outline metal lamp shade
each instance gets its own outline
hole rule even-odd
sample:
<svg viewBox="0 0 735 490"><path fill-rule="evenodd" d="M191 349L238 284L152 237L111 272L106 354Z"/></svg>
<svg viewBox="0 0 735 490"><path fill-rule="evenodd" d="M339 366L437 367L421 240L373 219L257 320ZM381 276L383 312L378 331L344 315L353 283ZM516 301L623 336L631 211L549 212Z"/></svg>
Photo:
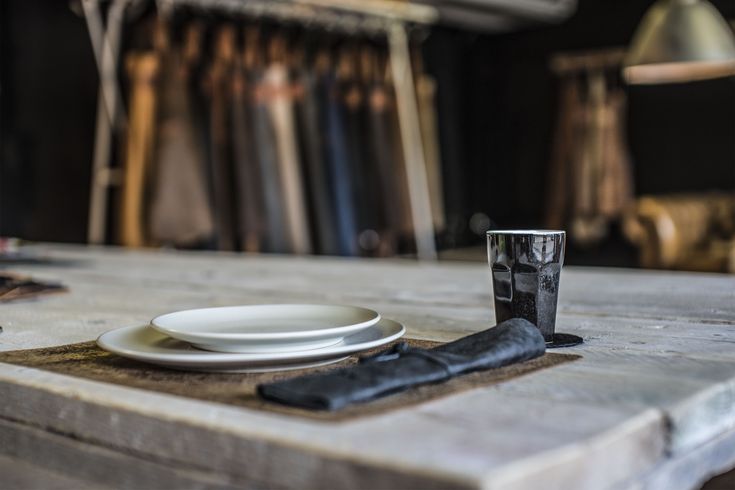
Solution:
<svg viewBox="0 0 735 490"><path fill-rule="evenodd" d="M684 82L721 77L735 74L735 38L733 32L714 6L705 0L658 0L645 15L633 38L632 44L624 61L624 76L628 83L641 84L668 83Z"/></svg>

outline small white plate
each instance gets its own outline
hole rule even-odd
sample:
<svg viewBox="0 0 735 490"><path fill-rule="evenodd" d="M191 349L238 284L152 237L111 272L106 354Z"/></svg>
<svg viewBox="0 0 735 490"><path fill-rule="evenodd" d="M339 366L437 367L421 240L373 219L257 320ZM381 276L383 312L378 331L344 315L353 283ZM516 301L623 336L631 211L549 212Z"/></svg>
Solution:
<svg viewBox="0 0 735 490"><path fill-rule="evenodd" d="M382 318L378 323L346 337L334 346L298 352L260 353L225 353L204 351L193 347L187 343L164 335L147 326L136 326L119 328L102 334L97 340L97 344L103 349L124 357L176 369L224 372L257 372L311 367L335 362L355 353L381 346L399 338L405 333L405 328L400 323Z"/></svg>
<svg viewBox="0 0 735 490"><path fill-rule="evenodd" d="M188 342L202 349L220 352L253 353L292 352L322 348L337 344L346 336L375 324L380 320L380 315L375 311L359 307L339 305L289 304L272 304L194 309L164 314L151 320L152 327L165 335Z"/></svg>

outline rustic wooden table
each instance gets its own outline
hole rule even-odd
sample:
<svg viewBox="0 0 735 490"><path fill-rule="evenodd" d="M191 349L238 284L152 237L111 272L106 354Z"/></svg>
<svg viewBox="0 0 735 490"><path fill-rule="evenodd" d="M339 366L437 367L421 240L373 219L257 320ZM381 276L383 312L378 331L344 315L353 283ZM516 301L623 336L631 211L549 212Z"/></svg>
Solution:
<svg viewBox="0 0 735 490"><path fill-rule="evenodd" d="M398 411L336 423L248 410L117 386L0 363L0 472L11 487L64 488L218 488L242 487L335 488L693 488L712 475L735 467L735 276L570 268L563 270L558 329L585 337L584 346L564 350L585 356L581 360ZM104 331L124 325L142 324L158 313L197 306L274 302L329 302L365 305L406 324L410 337L447 341L485 328L493 323L488 272L481 264L455 263L423 264L410 261L267 257L146 251L49 245L33 248L51 259L47 264L14 265L10 270L68 284L71 292L41 299L0 305L0 350L25 349L91 340Z"/></svg>

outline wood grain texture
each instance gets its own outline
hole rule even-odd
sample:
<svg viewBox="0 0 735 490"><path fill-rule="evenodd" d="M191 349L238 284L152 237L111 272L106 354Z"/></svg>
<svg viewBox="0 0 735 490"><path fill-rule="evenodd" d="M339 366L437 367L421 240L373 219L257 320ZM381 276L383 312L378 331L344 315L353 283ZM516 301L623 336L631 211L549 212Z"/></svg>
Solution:
<svg viewBox="0 0 735 490"><path fill-rule="evenodd" d="M334 486L364 488L425 487L504 488L619 488L635 484L659 489L667 464L681 459L735 429L735 277L718 275L564 268L557 330L584 336L585 345L561 351L584 355L580 361L388 414L336 424L302 420L103 384L10 365L0 365L0 418L31 429L62 434L93 447L155 461L177 473L183 467L196 469L202 475L221 474L227 483L303 488ZM285 257L252 257L230 254L142 251L53 245L35 248L53 261L11 269L40 279L61 280L71 288L69 294L1 306L0 351L87 341L114 327L145 323L159 313L193 307L270 302L334 302L367 306L406 324L410 337L448 341L494 324L488 271L479 264ZM722 469L735 448L722 448L719 458L702 456L689 481L696 481Z"/></svg>
<svg viewBox="0 0 735 490"><path fill-rule="evenodd" d="M0 455L0 475L2 475L2 485L5 490L27 490L32 489L57 490L111 490L112 487L91 483L87 481L69 477L61 473L50 471L43 467L31 464L27 461Z"/></svg>
<svg viewBox="0 0 735 490"><path fill-rule="evenodd" d="M674 488L696 490L711 478L735 468L735 453L733 449L735 445L735 430L731 430L716 437L706 443L678 456L668 458L652 469L649 473L642 478L627 482L619 488L654 490L666 490ZM733 488L724 485L723 490Z"/></svg>
<svg viewBox="0 0 735 490"><path fill-rule="evenodd" d="M238 488L237 484L221 474L206 473L184 466L177 466L154 460L141 458L99 446L90 444L37 428L0 419L0 442L11 456L52 474L42 478L28 478L33 475L24 474L25 480L18 488L27 489L63 488L68 490L78 488L77 484L85 483L90 488L128 489L181 488L222 490ZM6 488L4 480L2 488Z"/></svg>

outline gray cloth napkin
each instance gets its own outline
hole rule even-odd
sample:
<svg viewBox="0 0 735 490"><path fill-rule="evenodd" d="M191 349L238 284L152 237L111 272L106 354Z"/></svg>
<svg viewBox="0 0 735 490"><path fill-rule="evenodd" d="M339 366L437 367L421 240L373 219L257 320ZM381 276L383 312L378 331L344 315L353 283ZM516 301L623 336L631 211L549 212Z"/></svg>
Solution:
<svg viewBox="0 0 735 490"><path fill-rule="evenodd" d="M545 351L545 341L539 329L525 319L515 318L483 331L431 349L419 349L410 347L405 343L400 343L374 356L361 359L358 365L318 374L308 375L258 386L258 394L265 399L282 404L316 410L337 410L353 403L361 403L426 384L443 382L464 373L495 368L532 359L543 355Z"/></svg>

